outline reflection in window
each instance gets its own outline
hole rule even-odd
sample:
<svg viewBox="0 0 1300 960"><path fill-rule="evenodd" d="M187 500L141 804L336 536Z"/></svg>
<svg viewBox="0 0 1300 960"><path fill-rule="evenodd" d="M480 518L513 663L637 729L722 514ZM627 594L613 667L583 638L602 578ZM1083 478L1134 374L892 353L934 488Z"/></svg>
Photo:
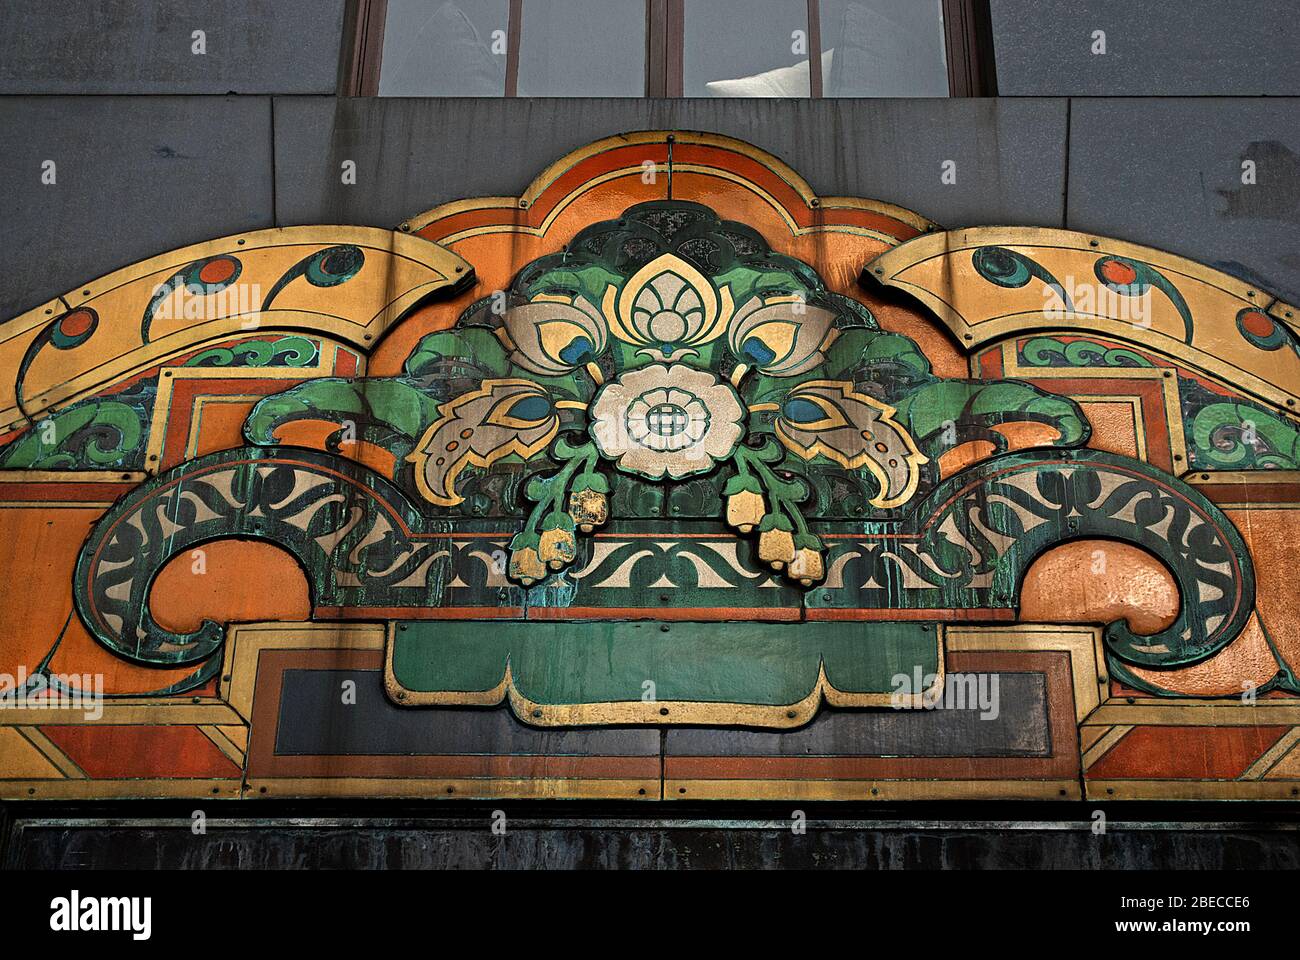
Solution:
<svg viewBox="0 0 1300 960"><path fill-rule="evenodd" d="M684 7L683 93L689 97L806 97L810 95L807 29L807 5L805 0L686 0Z"/></svg>
<svg viewBox="0 0 1300 960"><path fill-rule="evenodd" d="M949 94L941 0L820 0L820 29L823 52L823 89L826 97L945 97Z"/></svg>
<svg viewBox="0 0 1300 960"><path fill-rule="evenodd" d="M530 0L523 5L518 84L519 96L613 96L636 97L645 95L646 16L644 0Z"/></svg>
<svg viewBox="0 0 1300 960"><path fill-rule="evenodd" d="M380 96L504 96L505 88L509 0L432 0L389 0L385 25L379 89Z"/></svg>
<svg viewBox="0 0 1300 960"><path fill-rule="evenodd" d="M821 46L822 95L830 97L945 97L949 94L941 0L820 0L818 5ZM685 96L738 97L808 97L811 91L806 0L686 0L683 62Z"/></svg>

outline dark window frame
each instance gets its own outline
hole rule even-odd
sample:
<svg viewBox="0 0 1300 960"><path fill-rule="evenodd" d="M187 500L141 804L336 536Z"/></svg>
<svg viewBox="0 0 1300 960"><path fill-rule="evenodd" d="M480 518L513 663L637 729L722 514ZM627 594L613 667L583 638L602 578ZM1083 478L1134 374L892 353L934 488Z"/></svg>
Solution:
<svg viewBox="0 0 1300 960"><path fill-rule="evenodd" d="M989 0L942 0L949 97L995 96L997 92ZM388 0L348 0L343 65L339 88L344 96L378 96ZM645 97L683 97L684 0L645 0L646 18ZM510 0L507 30L507 55L505 97L517 96L523 0ZM806 0L809 51L821 50L820 0ZM823 98L824 88L820 56L809 56L811 98Z"/></svg>

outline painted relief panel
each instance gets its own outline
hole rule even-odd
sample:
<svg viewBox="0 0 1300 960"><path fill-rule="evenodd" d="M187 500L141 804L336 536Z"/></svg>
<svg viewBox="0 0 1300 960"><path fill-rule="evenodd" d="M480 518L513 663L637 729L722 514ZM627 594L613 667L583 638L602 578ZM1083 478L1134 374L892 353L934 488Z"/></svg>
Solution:
<svg viewBox="0 0 1300 960"><path fill-rule="evenodd" d="M677 798L1292 798L1300 787L1300 610L1288 577L1300 531L1300 335L1293 308L1246 282L1175 256L1112 239L1038 228L995 227L950 231L883 201L818 196L794 171L756 147L710 134L642 132L599 141L549 166L521 197L456 201L394 229L298 226L215 240L125 268L7 322L0 347L0 525L5 525L0 610L0 790L7 797L352 795Z"/></svg>

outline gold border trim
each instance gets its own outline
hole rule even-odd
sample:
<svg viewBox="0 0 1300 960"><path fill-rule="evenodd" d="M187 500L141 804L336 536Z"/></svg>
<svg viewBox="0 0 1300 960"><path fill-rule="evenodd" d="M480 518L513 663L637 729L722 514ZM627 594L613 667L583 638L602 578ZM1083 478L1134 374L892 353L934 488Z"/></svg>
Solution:
<svg viewBox="0 0 1300 960"><path fill-rule="evenodd" d="M460 778L456 779L404 778L256 778L248 781L242 796L249 800L300 797L416 798L428 800L521 799L583 799L660 800L661 785L658 779L534 778Z"/></svg>
<svg viewBox="0 0 1300 960"><path fill-rule="evenodd" d="M715 800L858 801L1028 799L1077 800L1082 798L1080 783L1075 779L954 780L841 780L665 779L663 796L666 801Z"/></svg>
<svg viewBox="0 0 1300 960"><path fill-rule="evenodd" d="M473 276L473 266L458 254L426 238L374 227L330 225L271 228L218 238L159 254L82 284L65 296L0 323L0 344L45 326L64 309L73 309L136 280L180 267L195 260L224 253L246 255L262 248L347 242L425 267L429 277L408 290L391 290L391 276L381 298L362 305L359 318L303 310L279 309L201 320L147 344L138 343L27 398L28 408L38 414L60 409L119 381L216 340L236 338L251 331L247 324L257 318L256 332L307 331L323 338L330 337L364 353L378 345L389 328L424 298ZM0 430L25 423L28 415L7 399L0 413Z"/></svg>
<svg viewBox="0 0 1300 960"><path fill-rule="evenodd" d="M1242 308L1251 307L1271 314L1279 302L1275 296L1243 280L1190 259L1160 249L1093 234L1043 227L982 226L921 235L883 252L864 268L877 282L911 294L939 318L967 351L1003 338L1029 331L1092 331L1170 357L1211 373L1294 416L1298 395L1294 387L1272 382L1262 375L1228 364L1204 349L1166 334L1147 329L1150 340L1134 340L1132 323L1092 314L1066 313L1057 318L1045 318L1041 310L1010 313L971 323L954 305L953 287L942 291L901 279L903 273L917 264L981 246L1044 247L1126 257L1155 263L1163 270L1179 274L1216 289L1238 300Z"/></svg>

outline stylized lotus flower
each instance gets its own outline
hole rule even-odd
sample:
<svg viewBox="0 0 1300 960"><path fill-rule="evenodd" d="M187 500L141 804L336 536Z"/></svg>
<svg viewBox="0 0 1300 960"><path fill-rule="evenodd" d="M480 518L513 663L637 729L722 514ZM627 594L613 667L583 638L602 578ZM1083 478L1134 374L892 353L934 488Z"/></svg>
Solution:
<svg viewBox="0 0 1300 960"><path fill-rule="evenodd" d="M730 289L724 286L719 290L691 264L673 254L664 254L647 264L630 277L616 297L614 286L608 287L603 306L615 336L627 342L642 345L665 357L671 357L679 351L697 352L693 348L717 338L724 331L733 311Z"/></svg>
<svg viewBox="0 0 1300 960"><path fill-rule="evenodd" d="M733 388L711 373L682 365L655 364L625 372L621 378L602 387L591 408L591 435L603 457L615 461L618 469L656 479L667 475L674 479L711 470L715 462L730 455L743 435L745 411Z"/></svg>

